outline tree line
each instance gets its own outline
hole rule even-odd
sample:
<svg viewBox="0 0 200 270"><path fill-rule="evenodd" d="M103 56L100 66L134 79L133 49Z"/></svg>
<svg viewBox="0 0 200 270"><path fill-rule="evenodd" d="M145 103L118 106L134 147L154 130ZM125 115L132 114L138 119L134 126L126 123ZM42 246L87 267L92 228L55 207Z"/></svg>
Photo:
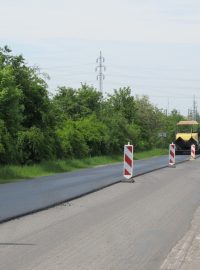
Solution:
<svg viewBox="0 0 200 270"><path fill-rule="evenodd" d="M134 144L136 150L147 150L156 147L166 147L174 138L176 122L185 118L174 109L168 116L165 111L156 107L152 104L147 96L140 97L132 95L130 87L125 87L114 90L113 94L109 94L105 97L92 86L83 84L77 89L64 86L56 88L56 93L52 98L48 91L48 86L43 75L38 68L28 66L22 55L13 55L11 50L6 46L0 49L0 164L27 164L36 163L46 159L81 158L89 156L118 154L123 152L123 145L129 141ZM168 137L162 138L157 135L161 132L166 132Z"/></svg>

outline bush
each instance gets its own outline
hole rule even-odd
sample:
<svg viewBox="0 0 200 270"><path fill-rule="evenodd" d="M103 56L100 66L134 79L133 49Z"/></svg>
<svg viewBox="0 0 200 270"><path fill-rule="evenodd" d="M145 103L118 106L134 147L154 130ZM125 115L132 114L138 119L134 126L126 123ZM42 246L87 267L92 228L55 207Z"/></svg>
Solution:
<svg viewBox="0 0 200 270"><path fill-rule="evenodd" d="M108 153L110 140L109 134L109 130L105 124L99 121L95 115L93 115L76 122L76 126L83 136L88 147L90 156L97 156L99 155Z"/></svg>
<svg viewBox="0 0 200 270"><path fill-rule="evenodd" d="M63 128L59 128L57 131L58 140L60 145L61 152L61 156L65 158L73 158L75 157L80 158L88 156L89 150L89 149L82 134L76 127L76 125L74 121L70 120L65 122L64 121Z"/></svg>
<svg viewBox="0 0 200 270"><path fill-rule="evenodd" d="M2 164L14 163L16 160L16 154L15 156L16 151L15 146L15 142L13 138L10 135L6 128L3 120L0 120L0 163Z"/></svg>
<svg viewBox="0 0 200 270"><path fill-rule="evenodd" d="M28 130L19 132L18 134L17 143L17 149L20 163L25 164L30 164L36 162L36 163L42 161L42 160L48 158L49 160L49 153L51 157L51 152L49 146L43 133L40 129L35 127L32 127Z"/></svg>

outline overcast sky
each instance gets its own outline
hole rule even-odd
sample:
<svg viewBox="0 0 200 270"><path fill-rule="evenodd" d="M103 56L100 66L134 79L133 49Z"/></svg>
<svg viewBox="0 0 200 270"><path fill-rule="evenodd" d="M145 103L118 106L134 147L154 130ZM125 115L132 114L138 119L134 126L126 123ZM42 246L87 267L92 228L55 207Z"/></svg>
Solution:
<svg viewBox="0 0 200 270"><path fill-rule="evenodd" d="M98 87L95 71L96 59L101 49L106 61L105 64L107 68L105 73L104 92L112 93L113 89L125 86L131 86L133 94L144 95L149 95L152 102L162 108L177 109L185 114L192 105L192 101L194 94L200 106L200 0L194 0L80 0L0 0L0 38L1 46L9 45L14 53L22 53L30 65L38 65L42 70L50 75L49 90L54 93L58 85L63 85L75 87L79 87L82 81Z"/></svg>

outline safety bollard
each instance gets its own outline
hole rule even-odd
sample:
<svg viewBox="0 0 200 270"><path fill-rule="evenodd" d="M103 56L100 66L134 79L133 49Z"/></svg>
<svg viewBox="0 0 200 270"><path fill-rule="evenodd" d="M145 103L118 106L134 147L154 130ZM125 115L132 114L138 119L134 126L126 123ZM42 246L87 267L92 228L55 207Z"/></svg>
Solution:
<svg viewBox="0 0 200 270"><path fill-rule="evenodd" d="M175 143L174 145L173 143L169 145L169 165L168 163L169 167L174 168L175 166Z"/></svg>
<svg viewBox="0 0 200 270"><path fill-rule="evenodd" d="M191 160L195 160L196 156L195 152L196 148L197 147L193 144L192 146L191 144Z"/></svg>
<svg viewBox="0 0 200 270"><path fill-rule="evenodd" d="M124 162L123 175L126 179L130 180L133 176L133 153L134 149L132 144L131 146L128 142L128 145L125 145L124 148Z"/></svg>

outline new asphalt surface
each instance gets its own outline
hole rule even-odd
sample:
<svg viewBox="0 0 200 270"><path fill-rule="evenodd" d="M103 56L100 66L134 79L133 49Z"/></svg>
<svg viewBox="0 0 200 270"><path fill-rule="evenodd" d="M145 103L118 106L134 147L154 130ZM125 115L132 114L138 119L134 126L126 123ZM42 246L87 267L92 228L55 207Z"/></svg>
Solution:
<svg viewBox="0 0 200 270"><path fill-rule="evenodd" d="M0 225L0 270L97 270L101 269L112 270L199 270L200 260L198 260L199 252L199 218L196 214L200 204L200 180L199 176L200 166L200 158L193 161L184 162L173 169L167 168L136 177L134 184L119 183L69 202L62 204L44 211L5 223ZM186 264L183 264L187 256ZM189 255L187 249L190 249Z"/></svg>
<svg viewBox="0 0 200 270"><path fill-rule="evenodd" d="M121 181L123 178L122 174L123 168L123 164L121 163L112 165L100 166L95 168L85 169L74 172L57 174L52 176L42 177L36 179L19 182L0 185L0 222L2 222L18 217L44 209L72 199L89 193ZM134 163L134 177L160 168L166 167L168 163L168 156L162 156L149 159L136 161ZM177 156L176 163L178 163L189 159L189 156Z"/></svg>

